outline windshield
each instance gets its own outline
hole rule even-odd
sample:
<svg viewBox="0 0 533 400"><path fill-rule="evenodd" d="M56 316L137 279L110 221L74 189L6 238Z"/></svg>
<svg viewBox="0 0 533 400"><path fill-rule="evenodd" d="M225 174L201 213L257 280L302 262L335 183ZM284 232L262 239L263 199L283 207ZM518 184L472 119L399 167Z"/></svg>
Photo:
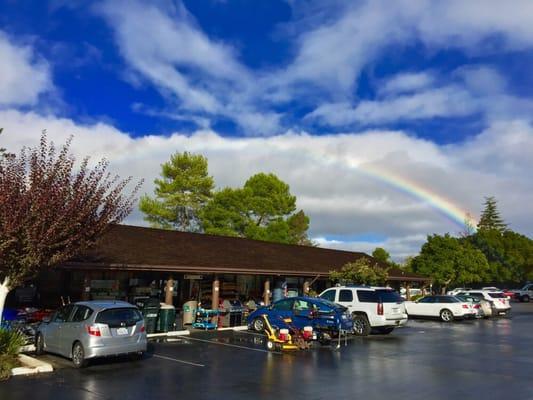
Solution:
<svg viewBox="0 0 533 400"><path fill-rule="evenodd" d="M506 296L502 293L488 293L491 298L506 298Z"/></svg>
<svg viewBox="0 0 533 400"><path fill-rule="evenodd" d="M323 299L322 298L318 304L321 305L323 304L324 305L337 310L343 311L347 310L347 308L343 306L336 303L334 303L328 300Z"/></svg>

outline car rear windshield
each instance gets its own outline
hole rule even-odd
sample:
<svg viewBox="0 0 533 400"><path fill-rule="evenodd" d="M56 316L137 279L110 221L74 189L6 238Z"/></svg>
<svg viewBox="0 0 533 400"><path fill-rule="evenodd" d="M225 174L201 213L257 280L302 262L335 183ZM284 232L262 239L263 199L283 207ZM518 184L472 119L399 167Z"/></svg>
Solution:
<svg viewBox="0 0 533 400"><path fill-rule="evenodd" d="M405 301L398 293L392 290L384 289L377 289L375 290L358 290L357 295L360 302L365 302L376 303L380 302L385 303L397 303Z"/></svg>
<svg viewBox="0 0 533 400"><path fill-rule="evenodd" d="M392 290L377 289L376 292L378 295L381 302L386 303L394 303L403 302L404 300L398 293Z"/></svg>
<svg viewBox="0 0 533 400"><path fill-rule="evenodd" d="M100 312L97 316L95 322L98 323L107 324L109 327L114 328L124 326L131 326L142 320L142 316L138 310L134 308L112 308Z"/></svg>
<svg viewBox="0 0 533 400"><path fill-rule="evenodd" d="M491 298L506 298L505 294L503 293L488 293Z"/></svg>

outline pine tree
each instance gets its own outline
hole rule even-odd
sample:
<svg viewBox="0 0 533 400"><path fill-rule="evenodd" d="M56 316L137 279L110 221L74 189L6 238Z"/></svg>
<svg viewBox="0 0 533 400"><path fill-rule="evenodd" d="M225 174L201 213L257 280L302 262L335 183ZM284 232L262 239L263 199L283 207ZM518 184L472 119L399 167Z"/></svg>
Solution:
<svg viewBox="0 0 533 400"><path fill-rule="evenodd" d="M152 227L196 232L202 231L202 227L199 219L198 214L211 198L214 185L214 179L208 175L208 160L203 156L185 152L172 155L170 160L162 165L161 179L155 179L155 198L146 195L141 198L139 205L140 210L145 214L145 220L149 222Z"/></svg>
<svg viewBox="0 0 533 400"><path fill-rule="evenodd" d="M505 232L507 229L507 224L503 221L497 208L497 201L494 196L485 197L484 209L477 226L478 230L495 230L501 233Z"/></svg>

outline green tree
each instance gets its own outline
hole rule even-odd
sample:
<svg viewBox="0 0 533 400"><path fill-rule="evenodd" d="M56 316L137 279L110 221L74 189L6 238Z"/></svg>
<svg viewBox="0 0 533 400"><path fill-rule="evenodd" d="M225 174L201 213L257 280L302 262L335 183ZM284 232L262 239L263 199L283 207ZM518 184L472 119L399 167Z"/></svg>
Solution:
<svg viewBox="0 0 533 400"><path fill-rule="evenodd" d="M18 156L0 158L0 320L7 294L15 287L34 277L41 271L67 261L95 243L112 223L119 223L130 213L135 199L134 195L140 184L136 187L131 195L123 195L124 191L131 179L122 180L118 177L111 177L107 171L108 163L103 159L95 167L89 168L89 158L84 159L79 167L75 165L75 159L69 152L70 140L58 150L47 141L44 131L38 148L22 149Z"/></svg>
<svg viewBox="0 0 533 400"><path fill-rule="evenodd" d="M492 230L481 230L468 238L468 241L485 255L491 267L491 272L490 281L496 282L524 281L533 278L533 240L521 234L508 230L502 233L494 229Z"/></svg>
<svg viewBox="0 0 533 400"><path fill-rule="evenodd" d="M239 189L226 188L214 194L213 198L202 210L200 214L202 225L206 233L241 237L282 243L299 244L310 244L307 234L309 219L302 210L294 214L296 198L290 192L289 186L275 175L260 173L248 179L243 188Z"/></svg>
<svg viewBox="0 0 533 400"><path fill-rule="evenodd" d="M385 263L390 263L391 259L390 255L385 249L380 247L376 247L372 253L372 257L376 259Z"/></svg>
<svg viewBox="0 0 533 400"><path fill-rule="evenodd" d="M500 215L499 211L497 207L497 200L493 196L485 197L484 209L477 226L478 230L494 230L502 233L507 230L507 224L503 220Z"/></svg>
<svg viewBox="0 0 533 400"><path fill-rule="evenodd" d="M349 284L384 285L388 278L388 273L386 269L371 261L369 258L362 257L354 262L348 263L343 266L340 271L334 270L330 271L329 276L331 281L343 284Z"/></svg>
<svg viewBox="0 0 533 400"><path fill-rule="evenodd" d="M155 179L155 197L143 195L138 206L145 215L144 219L149 222L152 227L197 232L202 230L198 215L200 211L211 199L214 186L213 178L208 175L208 163L206 157L186 152L173 154L168 162L162 164L161 178Z"/></svg>
<svg viewBox="0 0 533 400"><path fill-rule="evenodd" d="M445 236L436 235L428 236L427 241L422 247L420 254L414 258L411 263L411 267L414 272L429 276L432 278L434 284L441 287L442 291L445 292L447 287L451 284L467 285L473 283L486 281L490 274L490 267L484 254L469 243L446 234Z"/></svg>

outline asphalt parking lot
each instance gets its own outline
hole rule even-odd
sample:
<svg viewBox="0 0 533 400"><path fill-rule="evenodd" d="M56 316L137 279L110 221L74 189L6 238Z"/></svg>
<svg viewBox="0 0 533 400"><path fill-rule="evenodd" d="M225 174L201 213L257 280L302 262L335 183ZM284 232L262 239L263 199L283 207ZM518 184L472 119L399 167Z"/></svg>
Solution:
<svg viewBox="0 0 533 400"><path fill-rule="evenodd" d="M410 321L408 326L385 336L377 335L364 338L352 338L340 351L327 346L295 353L273 353L266 351L262 336L246 332L199 333L192 336L153 344L143 360L132 362L124 358L96 361L84 370L73 370L68 360L49 355L45 357L57 367L54 373L30 377L16 377L0 384L1 400L22 399L173 399L178 396L196 399L286 399L398 399L471 399L533 399L533 304L514 304L511 317L476 321L461 321L448 324L435 321Z"/></svg>

